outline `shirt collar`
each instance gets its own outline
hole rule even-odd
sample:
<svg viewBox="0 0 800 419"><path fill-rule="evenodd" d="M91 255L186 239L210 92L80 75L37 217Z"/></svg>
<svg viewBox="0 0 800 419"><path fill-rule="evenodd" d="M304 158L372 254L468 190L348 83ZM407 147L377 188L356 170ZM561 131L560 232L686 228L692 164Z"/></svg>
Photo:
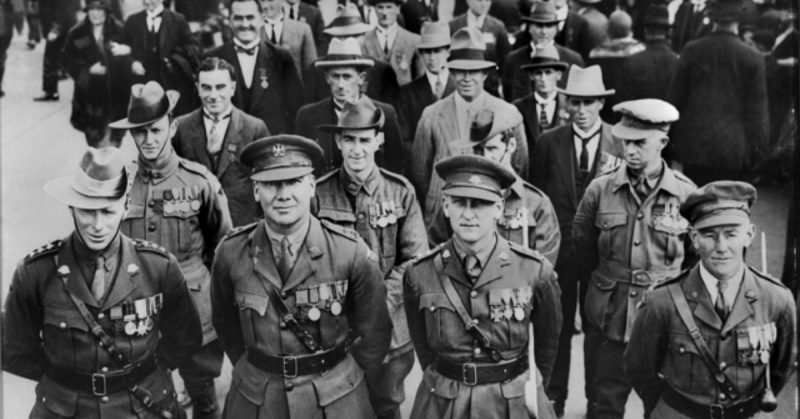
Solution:
<svg viewBox="0 0 800 419"><path fill-rule="evenodd" d="M261 40L257 39L248 44L245 44L236 38L233 39L234 44L240 46L240 47L249 49L252 48L257 48L259 45L260 41Z"/></svg>
<svg viewBox="0 0 800 419"><path fill-rule="evenodd" d="M396 22L393 25L388 28L383 28L380 26L376 26L376 31L383 35L388 36L394 35L397 31L399 26Z"/></svg>
<svg viewBox="0 0 800 419"><path fill-rule="evenodd" d="M272 24L272 25L276 24L280 24L283 23L284 17L282 13L277 19L273 19L267 18L264 19L267 24Z"/></svg>
<svg viewBox="0 0 800 419"><path fill-rule="evenodd" d="M146 182L151 180L153 184L159 183L171 175L178 168L179 162L179 158L170 144L164 145L169 149L164 151L164 153L168 153L163 159L159 159L154 163L144 161L139 156L139 167L136 175L140 177Z"/></svg>
<svg viewBox="0 0 800 419"><path fill-rule="evenodd" d="M645 180L650 188L654 190L658 183L664 172L664 163L662 162L659 169L645 175ZM630 169L626 169L627 176L630 184L633 185L637 183L640 176L639 174L631 173Z"/></svg>
<svg viewBox="0 0 800 419"><path fill-rule="evenodd" d="M160 17L160 16L164 10L164 9L163 5L160 5L156 7L156 9L151 12L150 11L146 11L147 17L151 19L155 18Z"/></svg>
<svg viewBox="0 0 800 419"><path fill-rule="evenodd" d="M488 261L497 243L497 235L495 232L492 237L494 238L483 248L474 253L480 264L480 269L485 269ZM463 261L466 256L473 253L461 245L458 239L454 238L453 240L454 248L460 260Z"/></svg>
<svg viewBox="0 0 800 419"><path fill-rule="evenodd" d="M551 93L551 95L547 98L540 96L538 92L534 92L534 96L536 100L536 103L539 104L555 102L557 97L557 91L555 91Z"/></svg>
<svg viewBox="0 0 800 419"><path fill-rule="evenodd" d="M470 24L474 24L478 28L482 27L485 21L486 15L481 15L479 16L475 14L470 10L468 10L467 13L467 26L470 26Z"/></svg>
<svg viewBox="0 0 800 419"><path fill-rule="evenodd" d="M270 228L268 223L264 223L267 235L270 240L273 247L274 248L280 249L280 244L284 237L287 237L289 242L291 252L293 255L297 255L297 251L305 240L309 230L310 224L310 215L309 215L302 226L294 232L287 235L281 234Z"/></svg>
<svg viewBox="0 0 800 419"><path fill-rule="evenodd" d="M555 46L555 42L552 39L539 44L538 45L538 46L533 43L533 41L532 40L530 44L531 48L531 56L532 58L534 54L537 49L538 48L542 48L546 47Z"/></svg>
<svg viewBox="0 0 800 419"><path fill-rule="evenodd" d="M580 129L574 122L572 126L574 133L583 138L587 138L591 135L594 136L599 132L602 121L599 117L595 123L588 131L584 131Z"/></svg>
<svg viewBox="0 0 800 419"><path fill-rule="evenodd" d="M699 270L701 278L708 291L710 296L712 296L712 303L716 302L718 290L718 280L714 275L709 272L701 261ZM743 280L745 263L742 263L739 270L732 278L728 280L729 282L726 293L728 293L725 300L727 305L732 306L733 304L733 300ZM728 298L730 294L733 298Z"/></svg>
<svg viewBox="0 0 800 419"><path fill-rule="evenodd" d="M228 109L216 118L217 121L220 121L230 117L232 113L233 106L231 104ZM215 120L212 116L203 109L202 113L204 118L213 121Z"/></svg>
<svg viewBox="0 0 800 419"><path fill-rule="evenodd" d="M525 195L524 182L520 176L515 174L516 179L514 183L506 191L506 197L513 193L515 195L519 198L523 198Z"/></svg>
<svg viewBox="0 0 800 419"><path fill-rule="evenodd" d="M373 163L373 169L363 181L359 179L348 171L346 167L342 166L340 173L341 180L345 190L352 195L356 195L362 188L368 195L372 196L377 188L379 177L379 169L377 165Z"/></svg>

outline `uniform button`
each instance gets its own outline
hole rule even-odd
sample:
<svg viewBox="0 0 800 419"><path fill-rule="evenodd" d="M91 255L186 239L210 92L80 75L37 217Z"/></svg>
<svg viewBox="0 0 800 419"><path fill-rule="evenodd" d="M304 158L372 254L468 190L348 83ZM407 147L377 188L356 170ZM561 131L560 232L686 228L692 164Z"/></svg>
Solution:
<svg viewBox="0 0 800 419"><path fill-rule="evenodd" d="M282 329L286 329L287 325L285 321L280 321L279 326Z"/></svg>
<svg viewBox="0 0 800 419"><path fill-rule="evenodd" d="M725 393L720 393L719 397L721 401L722 400L725 400L727 397Z"/></svg>
<svg viewBox="0 0 800 419"><path fill-rule="evenodd" d="M282 298L286 299L288 296L289 295L285 292L282 292L281 295Z"/></svg>
<svg viewBox="0 0 800 419"><path fill-rule="evenodd" d="M471 298L476 298L478 294L477 291L471 291L470 294Z"/></svg>
<svg viewBox="0 0 800 419"><path fill-rule="evenodd" d="M108 367L105 366L101 368L101 372L103 373L107 373L108 371Z"/></svg>
<svg viewBox="0 0 800 419"><path fill-rule="evenodd" d="M150 223L148 226L148 231L152 232L156 230L157 227L155 223Z"/></svg>
<svg viewBox="0 0 800 419"><path fill-rule="evenodd" d="M435 388L430 388L430 393L435 393Z"/></svg>
<svg viewBox="0 0 800 419"><path fill-rule="evenodd" d="M641 212L637 214L637 218L640 219L642 219L644 216L645 215Z"/></svg>
<svg viewBox="0 0 800 419"><path fill-rule="evenodd" d="M292 391L294 386L293 387L293 383L289 382L285 384L285 389L288 393L288 391Z"/></svg>
<svg viewBox="0 0 800 419"><path fill-rule="evenodd" d="M100 401L105 403L109 401L109 397L108 396L104 396L100 399L102 400Z"/></svg>
<svg viewBox="0 0 800 419"><path fill-rule="evenodd" d="M148 207L153 208L155 204L155 202L151 200L151 201L148 202Z"/></svg>
<svg viewBox="0 0 800 419"><path fill-rule="evenodd" d="M725 369L727 365L725 362L720 362L720 366L719 364L720 369Z"/></svg>
<svg viewBox="0 0 800 419"><path fill-rule="evenodd" d="M105 314L104 313L100 313L99 315L98 313L98 320L101 320L105 318Z"/></svg>
<svg viewBox="0 0 800 419"><path fill-rule="evenodd" d="M683 354L684 352L685 354L685 349L682 345L680 348L679 346L679 353Z"/></svg>
<svg viewBox="0 0 800 419"><path fill-rule="evenodd" d="M358 217L359 220L364 219L364 213L360 213L359 212Z"/></svg>
<svg viewBox="0 0 800 419"><path fill-rule="evenodd" d="M474 349L474 353L476 356L481 354L481 348L477 347Z"/></svg>
<svg viewBox="0 0 800 419"><path fill-rule="evenodd" d="M59 325L59 326L61 329L65 329L66 328L66 324L65 322L61 322Z"/></svg>
<svg viewBox="0 0 800 419"><path fill-rule="evenodd" d="M632 297L636 297L638 295L637 291L631 291L630 296Z"/></svg>
<svg viewBox="0 0 800 419"><path fill-rule="evenodd" d="M46 402L46 398L44 395L42 398L42 403L45 403Z"/></svg>
<svg viewBox="0 0 800 419"><path fill-rule="evenodd" d="M641 241L637 240L635 240L634 243L635 246L639 246L641 243Z"/></svg>

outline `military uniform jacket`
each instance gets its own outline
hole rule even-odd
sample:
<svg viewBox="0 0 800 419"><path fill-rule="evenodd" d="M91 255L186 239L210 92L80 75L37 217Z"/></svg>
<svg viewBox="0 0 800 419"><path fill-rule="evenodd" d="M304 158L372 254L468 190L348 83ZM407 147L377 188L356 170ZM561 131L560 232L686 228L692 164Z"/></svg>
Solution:
<svg viewBox="0 0 800 419"><path fill-rule="evenodd" d="M536 361L546 384L552 370L558 346L558 338L561 324L560 292L551 263L536 253L499 237L495 247L475 284L467 277L451 240L438 247L409 267L405 273L404 288L408 321L416 352L424 372L411 418L449 417L454 418L528 418L523 395L528 373L505 382L471 386L449 379L436 372L432 365L438 358L456 362L493 362L468 331L447 297L439 279L439 275L448 275L465 307L478 322L478 327L489 336L495 348L508 360L527 355L529 321L533 322L534 328ZM442 258L442 273L436 270L436 258ZM521 321L513 313L521 310Z"/></svg>
<svg viewBox="0 0 800 419"><path fill-rule="evenodd" d="M203 345L217 338L211 322L210 289L211 278L209 269L217 243L232 228L226 198L217 179L203 165L178 157L174 152L166 166L160 169L148 169L142 166L138 170L129 196L130 206L120 230L130 237L158 243L176 256L200 315L203 328Z"/></svg>
<svg viewBox="0 0 800 419"><path fill-rule="evenodd" d="M365 371L368 379L377 371L388 350L391 332L391 325L386 306L386 292L376 258L357 233L311 217L309 230L288 278L284 281L279 276L264 221L235 230L221 242L217 250L213 271L212 299L214 324L224 348L234 365L231 388L226 407L229 417L318 418L325 417L371 417L372 413L367 395L354 390L362 383ZM276 287L302 325L326 349L345 343L351 328L362 339L351 351L352 355L325 373L299 376L291 379L265 372L253 366L243 354L248 348L270 355L306 355L310 352L291 330L281 323L278 312L268 297L267 286ZM317 321L309 320L308 311L316 305L322 314ZM331 308L336 301L342 309L337 316Z"/></svg>
<svg viewBox="0 0 800 419"><path fill-rule="evenodd" d="M393 327L391 350L399 354L411 349L403 301L402 279L403 273L414 257L421 255L428 250L426 235L420 208L411 185L403 176L375 167L363 184L359 184L343 169L336 169L318 180L316 191L317 216L321 219L355 230L378 257L380 269L387 286L387 304Z"/></svg>
<svg viewBox="0 0 800 419"><path fill-rule="evenodd" d="M122 369L100 345L71 299L70 294L81 300L121 351L128 354L132 363L139 363L156 357L165 366L174 370L201 345L201 328L197 313L187 290L177 261L160 246L121 236L118 269L101 306L94 298L83 275L73 246L73 240L78 240L74 234L66 239L54 242L34 251L17 266L6 302L3 335L3 369L13 374L37 381L37 402L30 417L90 417L111 418L152 417L141 402L126 391L110 394L102 401L90 393L62 386L48 377L46 372L49 365L83 374L113 372ZM171 378L162 367L138 384L153 395L156 402L173 392ZM140 321L127 322L119 317L120 313L132 315L141 304L151 308ZM124 330L125 323L149 323L152 328L128 335Z"/></svg>
<svg viewBox="0 0 800 419"><path fill-rule="evenodd" d="M716 382L680 317L667 288L668 283L679 283L703 338L725 374L738 390L744 400L754 396L759 397L765 386L766 365L764 361L769 359L769 370L773 391L778 394L791 374L796 357L795 303L790 292L776 280L751 268L746 268L740 288L729 315L724 324L715 311L711 297L700 276L698 265L678 277L658 286L647 295L639 310L625 357L625 369L632 384L643 399L646 410L650 410L657 402L665 384L685 398L704 405L716 404L729 405L733 403ZM759 342L765 342L758 334L774 327L775 337L766 353L760 352Z"/></svg>
<svg viewBox="0 0 800 419"><path fill-rule="evenodd" d="M668 168L665 163L660 181L642 203L636 195L627 175L627 165L623 164L592 181L578 207L573 224L573 238L581 279L590 278L584 305L587 318L603 331L607 339L628 342L637 303L642 299L644 291L653 284L679 274L684 256L684 242L689 222L680 216L679 209L686 196L697 187L685 176Z"/></svg>

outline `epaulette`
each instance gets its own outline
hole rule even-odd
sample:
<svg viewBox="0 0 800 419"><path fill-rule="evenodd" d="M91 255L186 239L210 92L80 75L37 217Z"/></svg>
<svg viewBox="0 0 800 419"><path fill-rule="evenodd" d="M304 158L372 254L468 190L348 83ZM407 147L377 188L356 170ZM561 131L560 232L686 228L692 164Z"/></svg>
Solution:
<svg viewBox="0 0 800 419"><path fill-rule="evenodd" d="M607 176L608 176L614 173L623 166L621 164L619 165L615 165L617 166L601 171L595 178L595 179L600 177Z"/></svg>
<svg viewBox="0 0 800 419"><path fill-rule="evenodd" d="M213 175L207 167L199 163L189 160L185 158L179 157L179 165L188 171L202 176L206 178L210 177Z"/></svg>
<svg viewBox="0 0 800 419"><path fill-rule="evenodd" d="M330 170L330 171L320 177L316 180L316 183L321 183L328 180L329 179L335 175L338 174L340 169L336 169Z"/></svg>
<svg viewBox="0 0 800 419"><path fill-rule="evenodd" d="M530 258L535 259L541 262L545 259L538 251L534 250L511 241L509 241L509 248L519 254Z"/></svg>
<svg viewBox="0 0 800 419"><path fill-rule="evenodd" d="M162 246L158 244L146 240L138 239L132 239L134 246L137 250L148 251L159 254L164 256L168 256L169 252Z"/></svg>
<svg viewBox="0 0 800 419"><path fill-rule="evenodd" d="M254 229L260 222L256 221L249 224L243 225L236 227L231 230L224 236L222 240L226 240L238 235L240 235L244 233L248 233Z"/></svg>
<svg viewBox="0 0 800 419"><path fill-rule="evenodd" d="M784 284L777 279L752 267L748 265L748 267L753 274L760 278L762 278L771 282L783 288L787 288Z"/></svg>
<svg viewBox="0 0 800 419"><path fill-rule="evenodd" d="M31 252L25 256L24 260L26 263L34 260L42 256L48 255L59 251L61 246L63 242L62 240L55 240L36 249Z"/></svg>
<svg viewBox="0 0 800 419"><path fill-rule="evenodd" d="M547 195L540 189L527 181L526 182L523 178L522 182L523 186L527 189L531 190L540 195L545 196Z"/></svg>
<svg viewBox="0 0 800 419"><path fill-rule="evenodd" d="M696 184L684 174L683 173L679 171L673 170L675 177L683 182L691 185L696 187Z"/></svg>
<svg viewBox="0 0 800 419"><path fill-rule="evenodd" d="M398 182L402 184L407 188L413 190L413 187L408 179L402 175L385 169L380 167L381 174L390 179Z"/></svg>
<svg viewBox="0 0 800 419"><path fill-rule="evenodd" d="M354 230L347 228L341 226L320 218L321 225L328 230L341 236L353 241L358 241L359 237L358 233Z"/></svg>
<svg viewBox="0 0 800 419"><path fill-rule="evenodd" d="M440 252L445 246L447 242L443 242L445 243L441 243L428 251L427 252L417 256L412 260L412 265L416 264L433 256Z"/></svg>
<svg viewBox="0 0 800 419"><path fill-rule="evenodd" d="M686 277L690 273L691 269L685 269L673 278L669 278L656 283L652 287L652 289L659 288L666 285L676 282L678 282Z"/></svg>

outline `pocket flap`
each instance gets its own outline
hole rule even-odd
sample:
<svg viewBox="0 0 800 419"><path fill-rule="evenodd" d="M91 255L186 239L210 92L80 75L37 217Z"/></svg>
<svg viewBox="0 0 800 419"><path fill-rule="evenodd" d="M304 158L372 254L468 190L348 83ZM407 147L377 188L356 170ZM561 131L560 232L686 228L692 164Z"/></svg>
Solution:
<svg viewBox="0 0 800 419"><path fill-rule="evenodd" d="M347 223L354 224L356 221L356 216L352 212L346 211L342 211L329 208L320 208L318 215L318 217L322 219L326 219L333 222L337 224L342 223Z"/></svg>
<svg viewBox="0 0 800 419"><path fill-rule="evenodd" d="M628 215L627 213L598 213L596 217L595 226L601 229L610 229L622 225L626 224Z"/></svg>
<svg viewBox="0 0 800 419"><path fill-rule="evenodd" d="M257 312L260 316L264 316L270 300L265 296L240 292L242 291L236 290L236 300L238 305L241 310L247 309L251 309Z"/></svg>
<svg viewBox="0 0 800 419"><path fill-rule="evenodd" d="M700 357L700 353L695 344L691 336L685 333L670 333L669 348L679 354L686 354L684 355L694 354Z"/></svg>
<svg viewBox="0 0 800 419"><path fill-rule="evenodd" d="M76 413L78 393L75 391L56 384L46 375L36 387L36 391L37 398L48 410L62 417L73 417Z"/></svg>
<svg viewBox="0 0 800 419"><path fill-rule="evenodd" d="M423 377L423 384L431 393L440 398L447 399L455 399L458 395L459 383L456 381L443 376L434 370L432 365L425 370Z"/></svg>
<svg viewBox="0 0 800 419"><path fill-rule="evenodd" d="M313 383L317 393L320 407L324 407L345 396L356 389L363 380L363 372L351 356L348 355L343 361L325 375L321 375L313 379Z"/></svg>
<svg viewBox="0 0 800 419"><path fill-rule="evenodd" d="M261 406L264 402L266 397L266 388L270 380L268 376L263 372L247 362L246 357L242 356L234 369L231 384L244 398L255 405Z"/></svg>
<svg viewBox="0 0 800 419"><path fill-rule="evenodd" d="M521 397L525 395L526 384L528 379L529 375L528 373L523 373L509 381L501 383L501 388L503 396L507 399L511 399Z"/></svg>
<svg viewBox="0 0 800 419"><path fill-rule="evenodd" d="M592 281L593 285L598 289L604 291L612 290L616 286L616 281L612 279L596 275L592 275Z"/></svg>
<svg viewBox="0 0 800 419"><path fill-rule="evenodd" d="M437 293L431 293L427 294L422 294L420 297L419 306L418 310L429 309L430 311L434 311L439 308L447 309L455 312L455 310L445 294Z"/></svg>
<svg viewBox="0 0 800 419"><path fill-rule="evenodd" d="M89 332L89 327L79 312L73 309L64 308L60 307L46 306L44 312L44 324L48 324L60 329L73 328Z"/></svg>
<svg viewBox="0 0 800 419"><path fill-rule="evenodd" d="M128 211L125 215L125 220L132 219L143 218L145 213L145 206L140 204L135 204L131 203L129 207Z"/></svg>

